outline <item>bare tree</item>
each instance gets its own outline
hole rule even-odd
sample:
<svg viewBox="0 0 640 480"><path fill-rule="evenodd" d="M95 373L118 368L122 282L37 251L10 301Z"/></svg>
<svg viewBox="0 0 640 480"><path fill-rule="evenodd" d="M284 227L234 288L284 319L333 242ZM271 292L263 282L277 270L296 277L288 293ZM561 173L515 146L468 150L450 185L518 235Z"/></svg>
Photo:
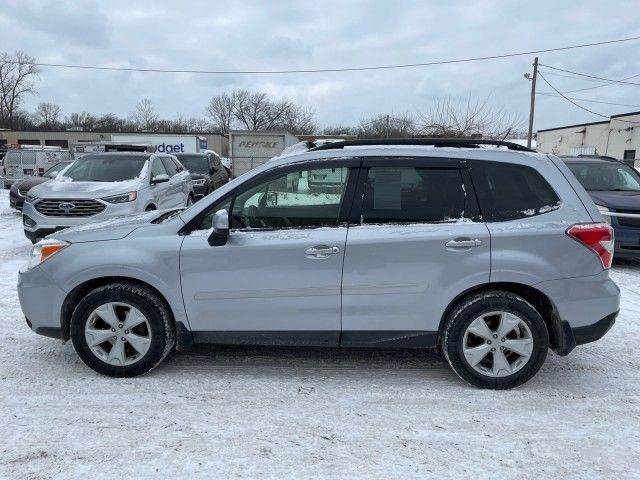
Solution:
<svg viewBox="0 0 640 480"><path fill-rule="evenodd" d="M132 115L133 120L141 130L152 130L156 128L159 118L154 106L151 100L147 98L144 98L136 104L136 108Z"/></svg>
<svg viewBox="0 0 640 480"><path fill-rule="evenodd" d="M60 123L62 110L60 106L56 104L48 102L41 102L38 106L34 114L35 123L42 128L56 128Z"/></svg>
<svg viewBox="0 0 640 480"><path fill-rule="evenodd" d="M231 94L225 93L213 96L206 110L207 115L211 120L213 124L222 134L226 134L230 131L232 123L234 119L234 112L236 101L236 97L235 92Z"/></svg>
<svg viewBox="0 0 640 480"><path fill-rule="evenodd" d="M277 127L295 134L307 134L315 132L318 127L314 119L315 113L314 109L310 107L304 107L293 104L292 103L286 111L283 114L280 120L276 123Z"/></svg>
<svg viewBox="0 0 640 480"><path fill-rule="evenodd" d="M321 130L324 135L355 135L357 132L355 128L351 126L345 125L328 125Z"/></svg>
<svg viewBox="0 0 640 480"><path fill-rule="evenodd" d="M465 137L478 136L489 139L503 139L512 132L522 127L522 120L516 116L510 115L502 108L494 108L490 106L488 97L483 100L473 100L469 97L465 100L454 100L447 98L436 100L430 112L419 114L419 121L420 133L425 135L447 137Z"/></svg>
<svg viewBox="0 0 640 480"><path fill-rule="evenodd" d="M380 114L370 118L361 120L358 130L358 136L362 138L404 138L413 136L416 131L416 125L415 118L409 112L397 115L390 115Z"/></svg>
<svg viewBox="0 0 640 480"><path fill-rule="evenodd" d="M249 130L270 130L274 128L283 117L286 111L291 107L291 103L285 99L278 102L271 101L265 92L250 92L246 90L238 90L233 93L236 99L234 107L234 116L241 126Z"/></svg>
<svg viewBox="0 0 640 480"><path fill-rule="evenodd" d="M88 131L92 130L96 127L97 119L94 115L84 111L82 112L74 112L69 115L66 120L67 127L77 128L81 128Z"/></svg>
<svg viewBox="0 0 640 480"><path fill-rule="evenodd" d="M0 53L0 124L10 128L13 127L14 116L20 106L23 97L27 94L35 92L35 80L40 71L35 64L35 59L22 51L18 51L13 55L6 53Z"/></svg>

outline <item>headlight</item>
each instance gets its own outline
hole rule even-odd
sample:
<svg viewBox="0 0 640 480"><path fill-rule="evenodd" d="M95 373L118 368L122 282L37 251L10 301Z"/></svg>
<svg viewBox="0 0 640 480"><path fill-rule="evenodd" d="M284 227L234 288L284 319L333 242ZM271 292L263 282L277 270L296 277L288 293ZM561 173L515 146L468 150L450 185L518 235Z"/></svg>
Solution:
<svg viewBox="0 0 640 480"><path fill-rule="evenodd" d="M597 205L596 206L604 218L607 223L611 224L611 210L608 208L603 206Z"/></svg>
<svg viewBox="0 0 640 480"><path fill-rule="evenodd" d="M128 202L135 201L137 197L137 191L126 193L102 198L104 201L115 204L124 203Z"/></svg>
<svg viewBox="0 0 640 480"><path fill-rule="evenodd" d="M43 240L37 243L32 247L29 260L28 268L30 269L35 267L50 258L58 252L70 245L68 242L61 241L51 239L53 240Z"/></svg>
<svg viewBox="0 0 640 480"><path fill-rule="evenodd" d="M38 199L38 197L29 192L28 191L25 200L31 203L32 203Z"/></svg>
<svg viewBox="0 0 640 480"><path fill-rule="evenodd" d="M196 180L192 180L193 185L196 186L200 186L204 185L206 180L204 179L194 179Z"/></svg>

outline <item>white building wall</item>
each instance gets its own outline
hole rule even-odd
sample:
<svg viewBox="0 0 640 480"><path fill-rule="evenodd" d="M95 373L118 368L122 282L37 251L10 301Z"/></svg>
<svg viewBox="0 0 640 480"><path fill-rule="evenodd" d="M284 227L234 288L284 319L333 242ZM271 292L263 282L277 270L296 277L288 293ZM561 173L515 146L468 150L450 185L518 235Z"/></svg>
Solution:
<svg viewBox="0 0 640 480"><path fill-rule="evenodd" d="M558 155L575 155L580 153L602 155L623 159L625 150L635 150L635 158L640 160L640 113L612 117L609 121L573 126L541 131L537 132L537 151L545 153L552 153Z"/></svg>

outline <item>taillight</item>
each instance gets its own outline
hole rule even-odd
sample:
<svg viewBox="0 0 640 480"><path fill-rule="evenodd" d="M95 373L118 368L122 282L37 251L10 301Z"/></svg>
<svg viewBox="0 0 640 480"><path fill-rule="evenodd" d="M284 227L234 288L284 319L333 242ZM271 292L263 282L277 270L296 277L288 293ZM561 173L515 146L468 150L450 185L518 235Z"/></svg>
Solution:
<svg viewBox="0 0 640 480"><path fill-rule="evenodd" d="M578 224L571 227L567 230L567 234L578 241L598 255L604 269L609 269L612 263L614 248L614 233L612 228L609 224L603 223L595 224Z"/></svg>

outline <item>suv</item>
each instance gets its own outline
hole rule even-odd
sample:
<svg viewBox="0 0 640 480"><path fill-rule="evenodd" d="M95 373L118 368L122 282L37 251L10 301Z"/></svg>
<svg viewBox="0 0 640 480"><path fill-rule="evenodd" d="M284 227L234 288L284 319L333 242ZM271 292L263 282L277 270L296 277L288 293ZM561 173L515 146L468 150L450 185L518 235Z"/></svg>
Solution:
<svg viewBox="0 0 640 480"><path fill-rule="evenodd" d="M47 170L40 176L35 176L16 182L11 186L9 195L10 207L21 211L25 197L30 189L37 185L38 185L56 177L56 175L73 162L67 161L63 161L53 166Z"/></svg>
<svg viewBox="0 0 640 480"><path fill-rule="evenodd" d="M612 229L564 163L558 157L534 153L518 145L498 141L499 149L477 148L481 141L409 140L335 143L271 161L224 186L187 210L159 213L59 232L32 247L29 266L19 273L18 294L28 324L36 333L72 341L76 352L87 365L100 373L122 377L144 374L159 364L173 349L186 350L196 343L294 345L397 348L441 348L455 373L477 387L503 389L522 385L540 369L550 348L565 356L576 346L601 338L613 324L619 309L619 290L609 276L613 245ZM344 171L344 182L330 192L311 192L301 180L295 192L286 177L300 179L329 168Z"/></svg>
<svg viewBox="0 0 640 480"><path fill-rule="evenodd" d="M196 199L206 196L229 181L229 177L226 170L218 157L208 153L181 153L175 155L188 171L191 175Z"/></svg>
<svg viewBox="0 0 640 480"><path fill-rule="evenodd" d="M615 256L622 258L640 257L640 174L626 163L610 157L584 156L576 157L562 157L566 164L590 195L607 222L611 224L615 232Z"/></svg>
<svg viewBox="0 0 640 480"><path fill-rule="evenodd" d="M33 243L51 233L70 227L143 211L189 206L195 201L190 175L174 156L149 153L124 152L86 155L78 159L56 178L30 189L25 198L22 208L24 233Z"/></svg>

